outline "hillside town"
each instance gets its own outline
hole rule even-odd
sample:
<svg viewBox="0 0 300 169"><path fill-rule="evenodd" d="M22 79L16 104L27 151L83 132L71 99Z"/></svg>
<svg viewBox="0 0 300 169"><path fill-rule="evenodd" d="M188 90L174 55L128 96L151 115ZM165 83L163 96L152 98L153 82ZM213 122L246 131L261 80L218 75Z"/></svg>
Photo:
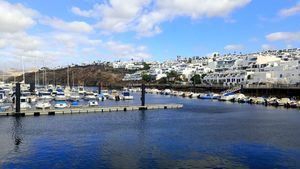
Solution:
<svg viewBox="0 0 300 169"><path fill-rule="evenodd" d="M167 78L169 73L173 72L179 75L180 83L192 83L194 78L193 77L197 75L201 78L201 83L209 85L213 85L234 86L243 84L248 85L266 85L270 84L283 85L296 85L300 84L300 48L293 48L295 49L271 50L255 53L243 54L230 54L222 55L215 53L210 56L204 57L197 57L183 58L179 55L176 60L165 61L161 63L157 62L146 62L147 68L143 62L136 62L132 61L128 62L115 62L111 63L114 68L122 68L130 70L136 70L135 73L125 75L122 81L137 81L142 80L145 75L150 76L152 81L158 81L164 78Z"/></svg>

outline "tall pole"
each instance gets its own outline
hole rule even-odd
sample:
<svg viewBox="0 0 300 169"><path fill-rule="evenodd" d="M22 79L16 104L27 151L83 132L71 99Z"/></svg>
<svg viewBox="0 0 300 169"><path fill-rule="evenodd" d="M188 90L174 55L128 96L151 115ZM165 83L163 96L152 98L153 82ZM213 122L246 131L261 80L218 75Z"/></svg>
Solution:
<svg viewBox="0 0 300 169"><path fill-rule="evenodd" d="M142 91L141 92L141 106L145 106L145 84L143 83L141 87Z"/></svg>
<svg viewBox="0 0 300 169"><path fill-rule="evenodd" d="M70 87L70 83L69 74L69 65L67 68L67 86Z"/></svg>
<svg viewBox="0 0 300 169"><path fill-rule="evenodd" d="M54 73L53 71L54 75L54 85L56 88L56 75L55 68L53 69Z"/></svg>
<svg viewBox="0 0 300 169"><path fill-rule="evenodd" d="M15 108L16 113L20 113L20 104L21 90L20 83L18 83L20 82L16 83L16 87L15 96L16 99L15 102L16 100L15 105L16 103Z"/></svg>
<svg viewBox="0 0 300 169"><path fill-rule="evenodd" d="M72 70L72 86L74 89L74 72Z"/></svg>
<svg viewBox="0 0 300 169"><path fill-rule="evenodd" d="M26 83L25 80L26 82L25 75L25 69L23 60L23 56L21 56L22 67L23 75L23 79L24 83Z"/></svg>

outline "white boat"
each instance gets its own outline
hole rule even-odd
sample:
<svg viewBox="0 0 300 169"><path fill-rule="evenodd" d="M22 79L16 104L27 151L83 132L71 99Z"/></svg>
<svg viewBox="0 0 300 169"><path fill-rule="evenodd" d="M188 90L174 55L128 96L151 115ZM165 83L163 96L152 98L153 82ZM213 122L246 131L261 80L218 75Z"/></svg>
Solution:
<svg viewBox="0 0 300 169"><path fill-rule="evenodd" d="M78 92L80 95L84 95L86 92L83 86L79 86L78 88Z"/></svg>
<svg viewBox="0 0 300 169"><path fill-rule="evenodd" d="M5 102L6 98L7 98L4 91L1 90L0 93L0 103L1 103Z"/></svg>
<svg viewBox="0 0 300 169"><path fill-rule="evenodd" d="M66 103L68 102L63 101L59 101L55 103L54 107L59 109L63 108L67 108L70 106Z"/></svg>
<svg viewBox="0 0 300 169"><path fill-rule="evenodd" d="M122 93L123 97L122 96L123 100L133 100L134 99L132 95L129 94L131 93L127 91L123 91Z"/></svg>
<svg viewBox="0 0 300 169"><path fill-rule="evenodd" d="M300 101L297 101L297 108L300 108Z"/></svg>
<svg viewBox="0 0 300 169"><path fill-rule="evenodd" d="M286 107L291 108L297 108L297 101L295 100L290 100L286 105Z"/></svg>
<svg viewBox="0 0 300 169"><path fill-rule="evenodd" d="M46 100L52 100L53 98L53 96L51 96L51 93L47 91L39 91L39 99Z"/></svg>
<svg viewBox="0 0 300 169"><path fill-rule="evenodd" d="M265 103L265 99L262 97L258 97L256 98L253 99L255 100L251 101L255 104L261 104Z"/></svg>
<svg viewBox="0 0 300 169"><path fill-rule="evenodd" d="M234 101L237 102L245 102L243 101L247 98L246 97L244 94L238 93L239 94L235 94L234 97Z"/></svg>
<svg viewBox="0 0 300 169"><path fill-rule="evenodd" d="M222 101L232 101L234 98L234 94L230 94L228 95L223 95L217 100Z"/></svg>
<svg viewBox="0 0 300 169"><path fill-rule="evenodd" d="M162 94L165 95L170 95L171 94L171 90L170 89L166 89L162 91Z"/></svg>
<svg viewBox="0 0 300 169"><path fill-rule="evenodd" d="M69 99L69 100L74 101L79 101L81 97L80 96L77 92L71 92Z"/></svg>
<svg viewBox="0 0 300 169"><path fill-rule="evenodd" d="M35 95L31 95L31 92L27 91L22 91L22 96L23 96L27 98L27 102L29 103L36 102L37 101L37 97Z"/></svg>
<svg viewBox="0 0 300 169"><path fill-rule="evenodd" d="M184 92L180 91L179 91L177 96L183 96L184 94Z"/></svg>
<svg viewBox="0 0 300 169"><path fill-rule="evenodd" d="M112 90L112 91L108 98L110 100L118 100L116 101L120 100L120 96L117 90Z"/></svg>
<svg viewBox="0 0 300 169"><path fill-rule="evenodd" d="M42 101L38 101L35 106L37 109L50 109L51 107L51 105L49 101L44 100Z"/></svg>
<svg viewBox="0 0 300 169"><path fill-rule="evenodd" d="M65 96L64 92L57 92L56 97L55 95L55 100L58 101L65 101L66 100L66 96Z"/></svg>
<svg viewBox="0 0 300 169"><path fill-rule="evenodd" d="M109 94L108 90L101 90L101 95L102 95L106 98L108 98L110 94Z"/></svg>
<svg viewBox="0 0 300 169"><path fill-rule="evenodd" d="M193 93L189 96L192 98L197 98L201 95L198 93Z"/></svg>
<svg viewBox="0 0 300 169"><path fill-rule="evenodd" d="M284 106L288 104L289 101L290 103L290 99L288 98L283 98L281 99L277 99L277 106Z"/></svg>
<svg viewBox="0 0 300 169"><path fill-rule="evenodd" d="M277 104L277 98L275 97L269 97L271 98L267 98L266 101L268 105L276 106Z"/></svg>
<svg viewBox="0 0 300 169"><path fill-rule="evenodd" d="M90 100L89 103L90 108L91 107L98 106L99 105L97 101L95 100Z"/></svg>
<svg viewBox="0 0 300 169"><path fill-rule="evenodd" d="M93 100L97 99L97 98L93 92L85 92L85 94L84 99L87 100Z"/></svg>
<svg viewBox="0 0 300 169"><path fill-rule="evenodd" d="M26 110L31 109L31 105L27 102L28 100L28 98L23 96L21 96L20 99L20 109L22 110Z"/></svg>

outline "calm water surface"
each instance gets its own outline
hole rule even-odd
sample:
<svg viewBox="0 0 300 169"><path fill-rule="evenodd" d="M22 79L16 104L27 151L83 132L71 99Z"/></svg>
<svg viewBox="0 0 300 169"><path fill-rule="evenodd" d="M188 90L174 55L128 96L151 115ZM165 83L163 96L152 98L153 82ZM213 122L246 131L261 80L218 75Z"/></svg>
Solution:
<svg viewBox="0 0 300 169"><path fill-rule="evenodd" d="M30 169L37 168L41 169L52 168L125 168L133 169L138 168L273 168L300 168L300 110L268 107L257 105L237 104L191 99L187 99L154 95L147 95L147 103L183 103L185 108L177 110L156 110L119 112L88 114L48 116L17 118L10 117L0 118L0 168L26 168ZM139 103L139 96L136 96L134 101L118 102L108 101L100 103L104 105L126 105Z"/></svg>

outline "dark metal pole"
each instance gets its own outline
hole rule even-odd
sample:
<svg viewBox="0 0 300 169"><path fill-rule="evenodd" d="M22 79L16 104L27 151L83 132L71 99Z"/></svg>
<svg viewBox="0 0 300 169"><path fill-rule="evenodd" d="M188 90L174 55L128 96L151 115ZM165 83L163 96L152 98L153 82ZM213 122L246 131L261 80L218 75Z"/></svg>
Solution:
<svg viewBox="0 0 300 169"><path fill-rule="evenodd" d="M35 83L30 83L30 92L33 94L35 91Z"/></svg>
<svg viewBox="0 0 300 169"><path fill-rule="evenodd" d="M101 94L102 87L102 83L99 83L98 88L98 94Z"/></svg>
<svg viewBox="0 0 300 169"><path fill-rule="evenodd" d="M142 93L141 98L141 106L145 106L145 84L143 83L141 87L142 90L141 93L142 91L141 95Z"/></svg>
<svg viewBox="0 0 300 169"><path fill-rule="evenodd" d="M15 90L16 104L15 109L16 113L20 113L20 102L21 92L20 83L16 83L16 92Z"/></svg>

